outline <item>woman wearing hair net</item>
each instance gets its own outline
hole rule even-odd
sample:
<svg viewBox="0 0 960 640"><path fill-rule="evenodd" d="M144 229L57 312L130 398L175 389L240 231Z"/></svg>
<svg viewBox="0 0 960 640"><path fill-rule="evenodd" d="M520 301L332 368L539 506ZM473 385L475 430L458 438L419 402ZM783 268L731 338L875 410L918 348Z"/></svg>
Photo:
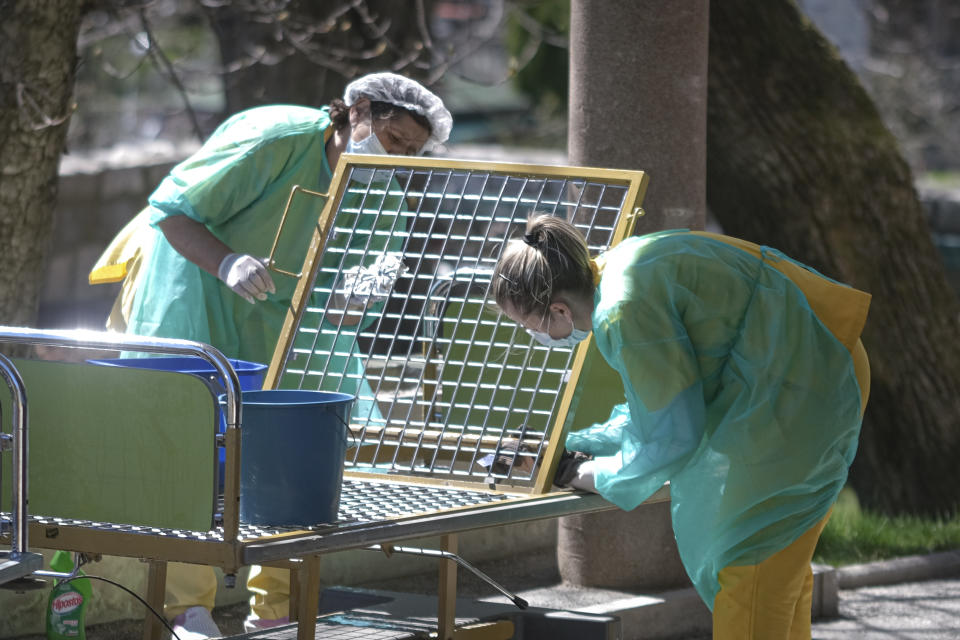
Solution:
<svg viewBox="0 0 960 640"><path fill-rule="evenodd" d="M343 98L319 109L287 105L257 107L234 115L222 124L196 153L172 169L148 200L148 206L116 237L90 274L91 283L125 281L106 327L132 334L195 340L214 345L229 357L269 364L296 286L295 278L270 275L263 260L270 252L275 233L293 185L325 193L341 153L419 155L447 141L453 118L438 97L413 80L389 72L364 76L348 84ZM177 622L180 639L220 636L209 612L213 606L217 583L211 568L192 565L170 565L165 613ZM300 271L316 222L316 203L305 197L291 205L275 256L282 269ZM280 576L254 568L248 585L254 593L250 626L285 620L288 606L286 571ZM354 411L371 410L355 406Z"/></svg>
<svg viewBox="0 0 960 640"><path fill-rule="evenodd" d="M860 339L871 296L829 279L773 249L717 234L676 230L629 238L592 261L580 231L559 217L541 216L529 221L524 237L508 242L492 279L492 294L501 310L543 344L571 346L593 334L598 350L622 379L626 403L615 407L608 421L568 434L565 445L576 455L563 458L554 483L597 492L624 510L634 509L669 480L673 528L683 564L704 602L713 610L713 638L719 640L756 638L802 640L811 638L812 554L855 454L870 381L868 360Z"/></svg>

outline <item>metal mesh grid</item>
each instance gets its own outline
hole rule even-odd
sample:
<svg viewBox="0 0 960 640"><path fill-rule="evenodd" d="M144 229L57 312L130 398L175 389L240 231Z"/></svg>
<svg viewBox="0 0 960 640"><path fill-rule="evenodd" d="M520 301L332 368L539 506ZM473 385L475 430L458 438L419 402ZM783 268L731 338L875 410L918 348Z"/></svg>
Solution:
<svg viewBox="0 0 960 640"><path fill-rule="evenodd" d="M421 622L415 631L399 628L395 622L390 628L378 628L375 624L386 625L392 623L369 616L365 617L346 614L318 620L315 625L313 637L317 640L412 640L428 637L432 626L426 621ZM262 631L253 636L259 640L297 640L299 631L296 624L280 628Z"/></svg>
<svg viewBox="0 0 960 640"><path fill-rule="evenodd" d="M346 166L346 188L334 209L334 218L319 257L319 267L276 384L279 388L340 390L358 395L351 421L356 446L348 452L347 466L364 471L452 477L468 481L507 480L519 486L534 481L574 358L572 349L542 347L485 300L491 274L507 239L520 235L529 216L542 213L566 217L583 231L592 255L609 248L631 187L631 180L612 176L608 179L472 168ZM355 314L352 327L336 302L344 274L358 265L368 265L384 252L400 256L407 271L397 280L387 300ZM504 444L522 442L517 456L503 456ZM505 463L491 470L483 464L499 454Z"/></svg>
<svg viewBox="0 0 960 640"><path fill-rule="evenodd" d="M358 524L411 517L443 510L493 504L516 498L518 494L499 493L439 486L413 485L389 482L375 482L348 479L343 482L337 523L333 525L318 525L309 529L319 531ZM205 541L223 541L223 531L220 527L209 531L195 531L41 516L30 516L30 521L42 524L81 527L91 529ZM283 527L250 525L241 523L238 536L241 541L248 541L292 531L300 531L305 527ZM0 517L0 531L6 531L10 524L10 512L1 512Z"/></svg>

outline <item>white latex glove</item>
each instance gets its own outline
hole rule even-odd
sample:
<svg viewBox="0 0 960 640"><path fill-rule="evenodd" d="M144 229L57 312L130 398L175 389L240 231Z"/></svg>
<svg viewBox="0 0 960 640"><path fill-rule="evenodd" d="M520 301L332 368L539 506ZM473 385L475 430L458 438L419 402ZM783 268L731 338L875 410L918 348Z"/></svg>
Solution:
<svg viewBox="0 0 960 640"><path fill-rule="evenodd" d="M262 261L247 254L229 253L221 262L218 268L218 277L237 294L243 297L253 305L254 299L265 300L268 292L275 293L276 289L273 281Z"/></svg>
<svg viewBox="0 0 960 640"><path fill-rule="evenodd" d="M578 489L594 493L598 493L595 486L595 460L586 460L579 465L577 469L577 475L570 481L569 486Z"/></svg>
<svg viewBox="0 0 960 640"><path fill-rule="evenodd" d="M365 306L373 302L384 300L388 297L396 281L408 269L403 263L399 254L388 253L378 256L374 262L368 267L353 267L345 271L337 292L346 299L346 304L352 307Z"/></svg>

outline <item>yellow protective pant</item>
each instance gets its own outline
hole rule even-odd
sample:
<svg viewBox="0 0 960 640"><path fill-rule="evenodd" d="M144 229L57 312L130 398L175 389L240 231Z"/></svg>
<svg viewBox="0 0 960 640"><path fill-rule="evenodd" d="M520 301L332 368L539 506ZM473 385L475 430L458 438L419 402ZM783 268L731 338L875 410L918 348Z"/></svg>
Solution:
<svg viewBox="0 0 960 640"><path fill-rule="evenodd" d="M830 514L828 515L802 535L792 544L759 564L740 566L728 566L719 572L720 591L715 598L713 610L713 640L811 640L811 612L813 577L810 565L817 542Z"/></svg>
<svg viewBox="0 0 960 640"><path fill-rule="evenodd" d="M290 572L286 569L253 565L247 581L247 588L253 593L250 602L252 617L265 620L274 620L289 617L289 588Z"/></svg>
<svg viewBox="0 0 960 640"><path fill-rule="evenodd" d="M168 562L164 613L165 617L171 620L192 606L201 606L213 610L217 588L217 579L213 568L207 566ZM247 587L253 594L250 601L253 617L268 620L272 620L287 617L289 610L289 570L252 566L247 582Z"/></svg>
<svg viewBox="0 0 960 640"><path fill-rule="evenodd" d="M167 619L171 620L189 608L195 606L202 606L210 610L214 607L217 588L217 580L215 572L212 567L201 565L170 562L167 566L166 590L164 608L164 614Z"/></svg>
<svg viewBox="0 0 960 640"><path fill-rule="evenodd" d="M718 577L721 588L714 601L713 616L713 640L810 640L813 575L810 565L817 542L830 516L829 512L824 518L808 530L789 546L759 564L742 566L729 566L720 571ZM865 409L869 396L871 378L868 358L862 343L859 339L851 350L855 372L861 393L861 416Z"/></svg>

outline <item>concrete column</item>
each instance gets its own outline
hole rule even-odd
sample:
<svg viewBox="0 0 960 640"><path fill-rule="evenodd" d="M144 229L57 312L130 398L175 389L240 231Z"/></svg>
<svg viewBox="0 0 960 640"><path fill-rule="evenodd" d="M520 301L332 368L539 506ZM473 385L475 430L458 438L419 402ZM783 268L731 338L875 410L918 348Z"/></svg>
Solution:
<svg viewBox="0 0 960 640"><path fill-rule="evenodd" d="M666 228L702 228L706 210L706 117L708 26L708 0L571 0L570 75L568 151L571 164L577 165L644 170L651 176L645 201L646 219L641 221L639 233Z"/></svg>
<svg viewBox="0 0 960 640"><path fill-rule="evenodd" d="M703 228L706 210L705 175L708 20L709 0L674 0L668 3L651 0L571 0L569 156L572 165L645 170L651 178L644 204L646 215L638 224L637 234L669 228ZM573 584L594 587L653 589L675 588L689 583L678 557L669 518L668 502L627 512L620 511L561 519L558 534L558 563L562 579Z"/></svg>
<svg viewBox="0 0 960 640"><path fill-rule="evenodd" d="M662 502L627 512L618 510L586 515L568 516L559 520L557 553L558 569L564 582L585 587L628 590L661 591L691 586L680 560L671 526L669 502Z"/></svg>

